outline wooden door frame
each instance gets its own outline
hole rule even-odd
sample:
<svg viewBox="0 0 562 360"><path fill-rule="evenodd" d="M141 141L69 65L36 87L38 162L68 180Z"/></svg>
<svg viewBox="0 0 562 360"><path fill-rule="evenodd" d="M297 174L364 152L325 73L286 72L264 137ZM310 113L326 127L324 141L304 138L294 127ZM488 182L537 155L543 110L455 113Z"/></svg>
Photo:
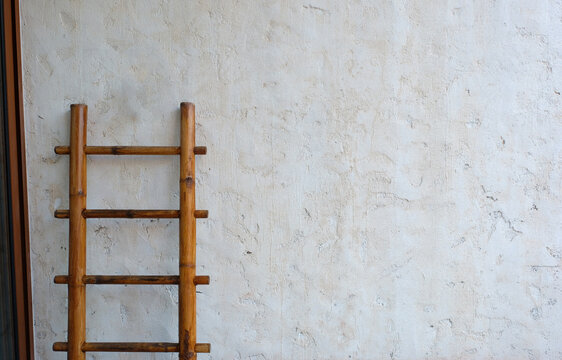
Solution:
<svg viewBox="0 0 562 360"><path fill-rule="evenodd" d="M11 238L13 246L13 295L15 306L15 335L19 360L34 360L33 331L30 261L29 231L27 199L27 186L25 151L25 138L21 54L19 0L3 0L3 14L4 66L5 111L7 137L8 179L10 200L8 205L11 227Z"/></svg>

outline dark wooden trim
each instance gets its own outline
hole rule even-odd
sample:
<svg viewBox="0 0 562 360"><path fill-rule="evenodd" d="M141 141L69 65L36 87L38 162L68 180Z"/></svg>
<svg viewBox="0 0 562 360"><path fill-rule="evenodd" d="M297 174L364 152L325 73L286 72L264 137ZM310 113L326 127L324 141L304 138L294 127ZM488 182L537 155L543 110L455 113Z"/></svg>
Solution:
<svg viewBox="0 0 562 360"><path fill-rule="evenodd" d="M17 323L16 327L18 355L19 359L33 360L33 328L30 265L30 255L26 177L25 148L25 134L24 121L21 58L20 25L19 0L3 0L3 31L5 50L5 91L6 105L5 112L7 127L9 170L11 231L13 246L13 276L15 305Z"/></svg>

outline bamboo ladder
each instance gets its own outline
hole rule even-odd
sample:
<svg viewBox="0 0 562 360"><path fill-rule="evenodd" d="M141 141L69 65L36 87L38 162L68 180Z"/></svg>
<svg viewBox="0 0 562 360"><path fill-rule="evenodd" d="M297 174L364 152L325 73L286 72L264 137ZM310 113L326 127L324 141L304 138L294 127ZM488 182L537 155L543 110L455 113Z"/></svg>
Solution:
<svg viewBox="0 0 562 360"><path fill-rule="evenodd" d="M86 352L179 352L179 360L197 359L197 353L210 353L210 344L196 342L196 285L209 285L209 276L197 276L195 271L196 261L196 218L208 218L208 210L195 210L195 155L206 155L206 146L195 146L195 108L192 103L182 102L181 107L181 141L179 147L156 146L87 146L87 104L71 104L70 146L55 146L55 154L70 155L69 178L69 210L55 210L55 218L69 219L69 265L68 276L55 276L54 283L59 284L68 284L68 342L56 342L53 346L53 351L66 351L68 360L84 360ZM86 222L87 218L179 218L179 276L122 276L86 275ZM86 284L111 284L154 285L173 284L179 286L179 320L178 343L150 342L86 342ZM180 210L140 210L86 209L86 202L86 159L87 155L180 155Z"/></svg>

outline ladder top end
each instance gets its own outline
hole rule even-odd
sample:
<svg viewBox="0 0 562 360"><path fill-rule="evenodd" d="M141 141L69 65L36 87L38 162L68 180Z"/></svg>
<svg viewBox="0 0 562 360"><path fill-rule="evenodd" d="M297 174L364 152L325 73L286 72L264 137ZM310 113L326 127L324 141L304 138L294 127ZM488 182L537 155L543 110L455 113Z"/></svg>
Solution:
<svg viewBox="0 0 562 360"><path fill-rule="evenodd" d="M180 106L183 107L193 107L194 109L195 105L196 104L189 102L181 102Z"/></svg>

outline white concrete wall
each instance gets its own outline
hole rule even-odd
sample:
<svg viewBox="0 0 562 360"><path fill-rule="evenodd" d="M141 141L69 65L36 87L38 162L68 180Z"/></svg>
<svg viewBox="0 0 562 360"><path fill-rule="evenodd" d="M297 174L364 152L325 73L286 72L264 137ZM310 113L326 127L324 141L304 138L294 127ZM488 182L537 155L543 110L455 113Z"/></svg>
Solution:
<svg viewBox="0 0 562 360"><path fill-rule="evenodd" d="M171 145L179 143L178 103L192 100L197 106L197 143L209 147L209 155L197 159L197 208L210 210L210 219L198 221L198 273L212 276L212 283L198 294L198 341L212 343L212 353L200 359L562 359L562 295L560 273L562 246L562 4L559 0L405 1L208 1L106 1L22 1L25 104L32 254L36 359L65 359L65 354L51 352L52 342L66 340L66 287L52 284L54 274L67 274L67 221L53 219L53 210L68 207L68 158L54 155L52 147L69 143L69 104L82 102L89 105L89 143L101 145ZM176 341L177 293L174 287L88 286L88 341ZM92 274L177 274L177 221L89 220L88 272ZM178 160L170 158L96 158L89 158L88 207L95 208L178 208ZM90 354L88 359L171 359L173 354Z"/></svg>

